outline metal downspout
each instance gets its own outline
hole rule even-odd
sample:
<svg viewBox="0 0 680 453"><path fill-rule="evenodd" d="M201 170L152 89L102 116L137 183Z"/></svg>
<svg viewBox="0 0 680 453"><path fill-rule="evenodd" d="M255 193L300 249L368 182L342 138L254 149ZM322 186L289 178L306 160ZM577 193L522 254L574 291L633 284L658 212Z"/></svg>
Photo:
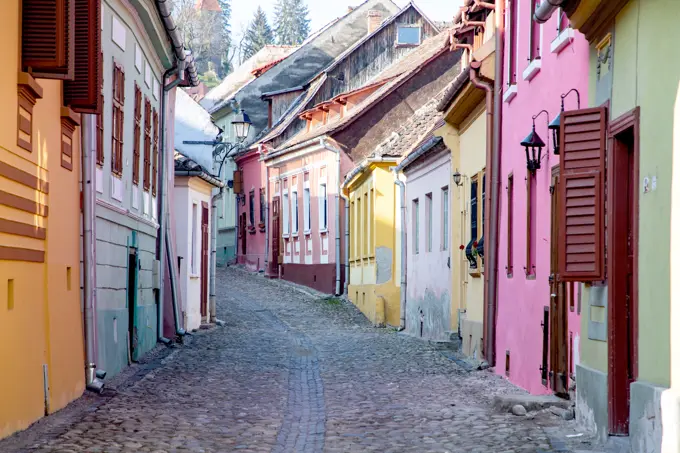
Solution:
<svg viewBox="0 0 680 453"><path fill-rule="evenodd" d="M401 278L400 299L401 311L399 331L405 330L406 326L406 314L407 292L407 257L406 251L407 243L406 220L405 183L400 180L398 171L394 168L393 172L395 180L395 184L400 188L400 208L401 214L400 218L401 226L401 244L400 248L401 262Z"/></svg>
<svg viewBox="0 0 680 453"><path fill-rule="evenodd" d="M96 162L92 155L96 148L94 131L96 127L96 117L92 115L82 114L81 139L82 183L83 203L82 215L83 219L83 283L84 305L84 318L86 353L86 389L101 394L104 389L103 379L105 372L96 370L96 255L95 204L96 206L94 179Z"/></svg>
<svg viewBox="0 0 680 453"><path fill-rule="evenodd" d="M349 224L349 207L350 209L349 197L340 192L340 196L345 204L344 208L345 212L345 217L344 234L345 238L344 249L344 259L345 277L344 282L343 295L348 296L348 290L350 277L349 266L349 241L350 237Z"/></svg>
<svg viewBox="0 0 680 453"><path fill-rule="evenodd" d="M218 201L222 200L224 193L223 187L219 188L219 192L212 197L211 210L212 208L211 235L211 257L210 280L210 286L209 303L210 307L209 322L214 324L217 320L216 313L216 267L217 245L217 215Z"/></svg>
<svg viewBox="0 0 680 453"><path fill-rule="evenodd" d="M476 87L485 91L486 106L486 162L491 163L487 167L492 180L496 170L493 164L493 133L494 121L493 86L479 77L478 71L481 66L480 62L475 61L471 63L470 80ZM490 265L485 277L484 312L485 316L484 321L484 356L488 363L493 362L493 336L490 330L493 311L491 308L492 300L489 296L488 291L491 279L494 278L493 273L495 254L492 252L486 256L485 264L488 261ZM485 225L488 225L488 231L492 230L489 221L489 215L487 214L485 219ZM486 230L483 235L490 238L491 249L493 250L493 240ZM488 204L491 198L491 192L487 195L486 203Z"/></svg>
<svg viewBox="0 0 680 453"><path fill-rule="evenodd" d="M336 153L336 162L337 170L336 175L337 179L335 213L335 233L336 251L335 258L336 270L335 295L337 296L341 295L341 250L340 211L340 194L342 186L341 179L341 170L340 166L341 160L341 151L335 147L328 145L323 137L319 141L320 146L332 152Z"/></svg>
<svg viewBox="0 0 680 453"><path fill-rule="evenodd" d="M179 309L177 302L177 289L174 263L173 256L173 252L170 235L166 234L165 237L168 263L173 305L173 310L175 329L177 335L181 337L185 335L186 331L180 326Z"/></svg>
<svg viewBox="0 0 680 453"><path fill-rule="evenodd" d="M542 24L548 21L552 15L554 11L558 8L563 4L565 0L543 0L535 11L532 19L538 23Z"/></svg>
<svg viewBox="0 0 680 453"><path fill-rule="evenodd" d="M265 180L264 184L265 192L265 220L264 218L265 226L265 247L264 268L265 276L269 274L269 231L269 195L269 172L270 168L265 163ZM261 157L263 145L258 143L258 153Z"/></svg>

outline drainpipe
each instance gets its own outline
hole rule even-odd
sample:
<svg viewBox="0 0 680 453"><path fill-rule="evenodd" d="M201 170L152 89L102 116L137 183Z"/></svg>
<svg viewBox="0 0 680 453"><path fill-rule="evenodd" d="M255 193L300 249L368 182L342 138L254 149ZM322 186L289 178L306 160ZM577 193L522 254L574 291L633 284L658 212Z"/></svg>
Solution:
<svg viewBox="0 0 680 453"><path fill-rule="evenodd" d="M269 271L269 221L268 223L269 215L269 199L268 195L269 183L269 172L270 168L265 163L265 220L265 260L264 267L265 275L268 275ZM260 142L258 145L258 154L262 157L263 146Z"/></svg>
<svg viewBox="0 0 680 453"><path fill-rule="evenodd" d="M401 248L400 252L401 256L401 289L400 293L401 297L400 303L401 307L401 314L399 331L405 330L406 324L407 283L407 255L406 251L407 243L406 218L406 203L405 184L399 177L397 169L393 167L393 172L396 186L399 186L400 192L401 227Z"/></svg>
<svg viewBox="0 0 680 453"><path fill-rule="evenodd" d="M106 373L96 369L96 255L95 206L96 202L95 195L94 181L96 163L92 153L96 148L94 131L96 127L96 116L83 114L82 118L81 137L82 183L83 205L82 211L83 221L83 283L84 305L84 318L86 353L86 389L101 394L104 389L103 377Z"/></svg>
<svg viewBox="0 0 680 453"><path fill-rule="evenodd" d="M565 0L544 0L534 12L533 20L541 24L547 22L550 18L555 10L563 4Z"/></svg>
<svg viewBox="0 0 680 453"><path fill-rule="evenodd" d="M328 144L323 137L319 142L320 146L336 154L337 177L336 200L335 230L336 254L336 276L335 295L337 296L341 295L341 253L340 210L341 175L341 170L340 166L341 160L341 150L338 149Z"/></svg>
<svg viewBox="0 0 680 453"><path fill-rule="evenodd" d="M345 237L344 252L344 260L345 276L343 294L348 297L348 288L350 280L349 263L349 242L350 238L349 219L349 210L350 208L349 197L345 196L341 191L340 196L343 200L345 205L344 209L345 211L345 218L344 233Z"/></svg>
<svg viewBox="0 0 680 453"><path fill-rule="evenodd" d="M209 300L210 308L209 323L215 323L217 319L216 316L216 267L217 245L217 217L218 202L222 200L224 191L223 187L219 187L219 192L212 197L211 209L212 209L211 234L211 258L210 281L210 289Z"/></svg>
<svg viewBox="0 0 680 453"><path fill-rule="evenodd" d="M167 101L168 93L182 82L183 68L184 64L176 61L174 65L163 73L163 89L160 101L160 127L161 133L159 137L159 146L160 150L159 157L159 168L160 174L158 180L158 188L159 198L157 202L158 219L160 227L157 242L156 256L159 261L159 280L157 330L158 341L168 345L171 341L163 336L164 297L165 291L164 279L165 277L165 264L166 254L162 251L166 244L166 232L167 224L166 220L167 212L166 205L167 197L166 180L167 174L166 151L165 147L166 141ZM173 306L177 312L177 302L175 293L173 290ZM168 78L174 74L178 74L178 76L173 82L168 82ZM178 334L183 335L184 330L180 329L183 333L177 332ZM172 265L171 259L168 265ZM169 276L173 281L173 275Z"/></svg>

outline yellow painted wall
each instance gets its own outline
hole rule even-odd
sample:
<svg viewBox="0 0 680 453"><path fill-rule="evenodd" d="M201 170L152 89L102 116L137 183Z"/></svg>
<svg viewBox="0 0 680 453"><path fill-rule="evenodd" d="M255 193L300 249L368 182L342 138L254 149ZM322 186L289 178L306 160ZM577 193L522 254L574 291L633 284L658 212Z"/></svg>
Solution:
<svg viewBox="0 0 680 453"><path fill-rule="evenodd" d="M348 186L348 195L350 199L350 281L348 289L350 299L373 324L398 326L400 322L400 280L398 271L400 247L399 231L396 224L398 220L397 205L397 190L393 175L389 170L390 164L381 163L370 166Z"/></svg>
<svg viewBox="0 0 680 453"><path fill-rule="evenodd" d="M49 380L49 412L58 410L82 394L84 387L84 369L79 257L79 221L80 209L78 175L80 158L78 140L79 128L74 132L73 169L69 171L61 166L61 82L42 79L36 80L43 90L43 98L38 100L33 111L33 152L17 147L17 86L19 66L19 0L9 0L3 5L5 17L17 19L5 22L0 30L0 38L5 44L6 70L0 76L0 98L4 100L0 113L0 162L49 183L49 193L45 193L0 175L0 190L46 205L50 211L43 217L0 204L0 220L9 220L47 229L45 240L0 232L0 247L16 247L45 252L45 263L0 260L0 379L0 438L24 428L45 414L43 365L47 365ZM66 276L70 274L70 287Z"/></svg>

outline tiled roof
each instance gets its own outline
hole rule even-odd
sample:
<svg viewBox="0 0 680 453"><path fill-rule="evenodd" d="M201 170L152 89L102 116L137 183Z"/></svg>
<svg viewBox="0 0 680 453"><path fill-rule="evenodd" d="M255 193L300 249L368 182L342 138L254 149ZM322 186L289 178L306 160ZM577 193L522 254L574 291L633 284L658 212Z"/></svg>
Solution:
<svg viewBox="0 0 680 453"><path fill-rule="evenodd" d="M223 187L224 183L220 181L218 177L209 172L206 168L189 158L178 152L174 152L174 169L176 174L180 172L191 172L191 176L195 176L200 178L216 187Z"/></svg>
<svg viewBox="0 0 680 453"><path fill-rule="evenodd" d="M430 60L448 49L448 33L442 33L430 38L422 43L419 47L389 67L368 83L374 83L382 81L386 81L382 87L378 89L349 111L341 118L310 131L300 133L282 145L279 149L287 148L325 134L337 131L351 123L368 109L372 105L386 96L420 70Z"/></svg>
<svg viewBox="0 0 680 453"><path fill-rule="evenodd" d="M408 154L433 137L433 131L443 126L444 121L441 112L436 109L442 94L441 93L432 99L419 109L395 131L382 143L376 147L371 157L400 157Z"/></svg>

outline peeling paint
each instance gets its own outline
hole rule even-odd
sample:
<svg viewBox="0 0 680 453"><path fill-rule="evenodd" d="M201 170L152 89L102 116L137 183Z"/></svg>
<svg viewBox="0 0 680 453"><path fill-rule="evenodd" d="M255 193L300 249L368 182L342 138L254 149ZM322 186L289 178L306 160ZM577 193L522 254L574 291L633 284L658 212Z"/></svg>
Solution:
<svg viewBox="0 0 680 453"><path fill-rule="evenodd" d="M437 294L428 288L421 297L416 298L410 297L407 302L406 325L406 333L410 335L433 341L448 341L451 319L450 296L448 292L444 292ZM421 321L422 323L422 335L421 332Z"/></svg>
<svg viewBox="0 0 680 453"><path fill-rule="evenodd" d="M376 284L383 284L389 282L392 278L392 269L393 253L392 249L385 247L376 247Z"/></svg>

